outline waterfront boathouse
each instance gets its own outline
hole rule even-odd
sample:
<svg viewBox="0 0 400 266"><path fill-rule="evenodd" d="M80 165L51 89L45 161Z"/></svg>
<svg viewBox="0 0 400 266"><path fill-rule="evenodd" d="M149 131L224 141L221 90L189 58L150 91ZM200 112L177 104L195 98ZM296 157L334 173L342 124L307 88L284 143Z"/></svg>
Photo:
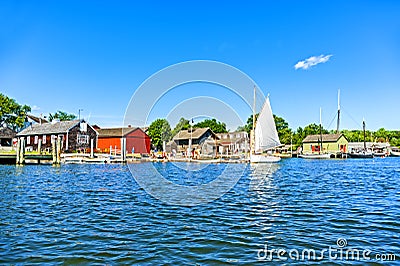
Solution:
<svg viewBox="0 0 400 266"><path fill-rule="evenodd" d="M84 151L91 148L91 140L93 140L94 147L92 148L96 149L98 132L86 122L83 120L59 121L56 120L48 123L36 124L32 124L17 134L17 138L25 138L25 146L27 150L37 151L40 145L42 150L50 150L52 146L52 141L61 138L61 150L67 152L80 151Z"/></svg>
<svg viewBox="0 0 400 266"><path fill-rule="evenodd" d="M322 134L322 140L323 146L321 152L326 153L330 153L334 154L341 153L346 153L348 150L348 141L343 134ZM313 153L319 153L321 145L321 135L318 134L314 135L309 135L303 140L302 145L302 152L306 154Z"/></svg>
<svg viewBox="0 0 400 266"><path fill-rule="evenodd" d="M110 152L110 148L120 150L121 148L121 140L126 138L126 149L127 153L131 153L134 148L134 153L146 154L150 153L150 148L151 142L150 138L141 128L135 127L120 127L118 128L98 128L97 130L99 134L98 141L98 147L101 151L106 153Z"/></svg>

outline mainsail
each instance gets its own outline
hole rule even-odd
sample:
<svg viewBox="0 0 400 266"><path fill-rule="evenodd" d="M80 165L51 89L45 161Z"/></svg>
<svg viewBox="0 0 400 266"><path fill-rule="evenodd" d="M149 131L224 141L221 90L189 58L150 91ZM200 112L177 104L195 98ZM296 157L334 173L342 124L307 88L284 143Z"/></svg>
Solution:
<svg viewBox="0 0 400 266"><path fill-rule="evenodd" d="M276 128L271 108L270 104L269 97L267 97L263 107L259 115L255 126L254 135L254 150L258 153L271 148L281 145Z"/></svg>

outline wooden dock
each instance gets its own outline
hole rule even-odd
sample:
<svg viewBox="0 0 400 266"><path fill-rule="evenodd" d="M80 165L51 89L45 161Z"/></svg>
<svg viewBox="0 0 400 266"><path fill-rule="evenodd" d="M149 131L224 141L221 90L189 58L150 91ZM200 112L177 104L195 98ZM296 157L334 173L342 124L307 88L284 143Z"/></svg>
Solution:
<svg viewBox="0 0 400 266"><path fill-rule="evenodd" d="M47 164L52 163L52 155L44 154L25 154L24 157L24 163L22 164ZM17 154L8 153L6 154L0 154L0 164L17 164Z"/></svg>

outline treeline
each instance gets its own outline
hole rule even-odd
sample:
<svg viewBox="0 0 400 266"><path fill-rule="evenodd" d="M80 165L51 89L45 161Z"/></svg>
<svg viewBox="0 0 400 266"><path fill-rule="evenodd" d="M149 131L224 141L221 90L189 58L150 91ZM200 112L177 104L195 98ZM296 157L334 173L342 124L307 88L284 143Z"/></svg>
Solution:
<svg viewBox="0 0 400 266"><path fill-rule="evenodd" d="M26 122L26 117L29 112L31 112L31 107L27 105L23 105L16 102L16 100L9 97L1 93L0 94L0 126L5 126L10 128L18 132L24 125L25 120ZM54 113L49 113L48 116L44 116L43 118L51 121L55 119L62 121L72 120L76 118L76 115L67 113L60 110Z"/></svg>
<svg viewBox="0 0 400 266"><path fill-rule="evenodd" d="M26 115L31 111L31 106L18 104L15 100L1 93L0 94L0 126L6 126L17 131L22 128L26 119ZM288 144L292 143L296 146L300 146L304 138L308 135L320 133L320 126L314 123L304 127L300 127L295 130L291 129L288 123L284 118L274 115L274 119L280 140L282 144ZM148 134L151 138L154 146L161 148L164 141L168 142L181 130L185 130L191 127L189 119L181 118L175 127L172 129L169 123L166 119L157 119L151 123L148 130ZM366 131L366 141L377 142L389 142L391 145L400 147L400 131L390 131L382 128L376 131ZM208 127L216 133L224 133L228 132L226 124L215 119L206 119L196 124L192 123L193 128L201 128ZM342 130L341 133L343 133L349 142L359 142L364 140L364 135L362 130ZM45 117L49 120L58 119L62 121L75 119L76 115L67 113L62 111L58 111ZM252 128L253 118L251 114L246 122L246 124L237 128L236 131L246 131L249 133ZM322 134L335 133L336 132L322 128Z"/></svg>

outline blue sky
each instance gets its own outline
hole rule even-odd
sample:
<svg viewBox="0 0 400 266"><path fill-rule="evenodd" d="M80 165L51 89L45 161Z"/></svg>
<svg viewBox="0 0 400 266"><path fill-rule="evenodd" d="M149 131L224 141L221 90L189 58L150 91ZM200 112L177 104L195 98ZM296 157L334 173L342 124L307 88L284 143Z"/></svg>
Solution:
<svg viewBox="0 0 400 266"><path fill-rule="evenodd" d="M101 126L121 125L125 110L133 93L149 76L170 65L190 60L215 60L234 66L251 77L265 94L270 93L273 112L285 118L293 128L319 122L319 108L323 107L323 126L333 129L337 102L337 90L341 88L342 112L342 127L359 129L365 117L368 129L375 130L381 127L392 129L400 128L400 26L400 1L261 1L257 2L207 1L196 2L112 1L0 1L0 91L22 103L35 106L33 113L38 114L62 110L76 114L82 108L82 116ZM224 91L213 90L204 85L191 84L191 91L186 97L208 96L207 92L213 92L215 98L226 99ZM331 56L324 62L305 69L293 67L300 61L319 55ZM233 100L232 105L244 121L251 112ZM152 119L170 111L171 105L160 103ZM184 90L180 97L185 98Z"/></svg>

